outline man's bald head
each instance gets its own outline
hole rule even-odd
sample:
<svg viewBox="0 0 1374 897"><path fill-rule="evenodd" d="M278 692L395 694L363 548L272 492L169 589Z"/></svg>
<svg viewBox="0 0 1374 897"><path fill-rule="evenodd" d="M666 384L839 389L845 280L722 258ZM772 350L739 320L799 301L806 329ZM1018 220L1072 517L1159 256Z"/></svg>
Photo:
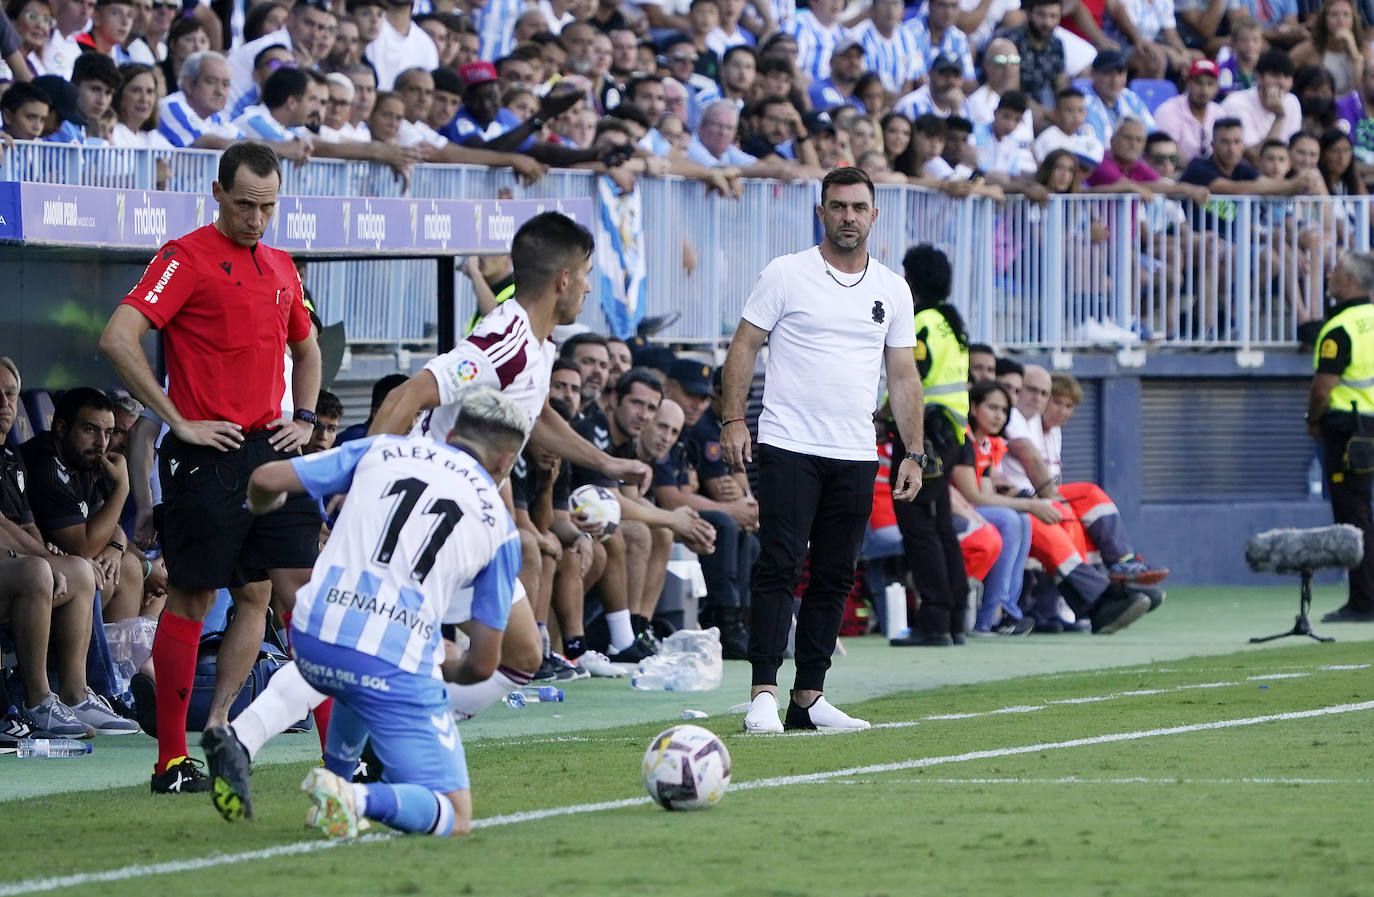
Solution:
<svg viewBox="0 0 1374 897"><path fill-rule="evenodd" d="M1024 367L1023 385L1018 399L1017 406L1027 420L1041 414L1048 403L1052 382L1048 371L1039 365L1029 364Z"/></svg>
<svg viewBox="0 0 1374 897"><path fill-rule="evenodd" d="M684 409L672 399L664 398L660 403L654 418L641 432L639 438L641 460L663 460L678 440L685 422Z"/></svg>

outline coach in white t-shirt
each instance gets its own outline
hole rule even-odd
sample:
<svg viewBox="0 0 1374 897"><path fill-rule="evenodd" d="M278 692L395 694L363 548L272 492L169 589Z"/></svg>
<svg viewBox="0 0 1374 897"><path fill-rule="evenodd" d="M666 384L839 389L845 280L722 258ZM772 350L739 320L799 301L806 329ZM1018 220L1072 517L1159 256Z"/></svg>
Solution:
<svg viewBox="0 0 1374 897"><path fill-rule="evenodd" d="M761 554L753 575L749 649L753 679L745 732L761 733L797 729L863 729L870 724L847 715L824 700L823 689L871 505L877 458L873 420L882 369L886 368L891 403L903 439L910 445L923 445L921 388L911 350L915 344L913 302L906 280L868 255L865 241L877 215L872 182L860 168L840 168L824 177L817 214L826 232L821 245L775 259L761 272L747 303L724 365L721 444L726 460L737 470L751 457L750 436L744 417L756 357L766 338L770 343L759 432L759 490ZM794 686L784 722L778 718L777 675L786 648L793 596L809 548L810 578L797 620ZM894 499L909 502L920 488L921 455L903 457L892 481Z"/></svg>

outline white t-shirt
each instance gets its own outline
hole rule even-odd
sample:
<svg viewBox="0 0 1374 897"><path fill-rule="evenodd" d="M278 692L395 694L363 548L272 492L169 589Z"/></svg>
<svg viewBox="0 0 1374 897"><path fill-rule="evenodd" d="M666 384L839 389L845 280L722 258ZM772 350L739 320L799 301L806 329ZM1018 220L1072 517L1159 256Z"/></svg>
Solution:
<svg viewBox="0 0 1374 897"><path fill-rule="evenodd" d="M762 413L759 422L759 442L790 451L841 460L870 461L877 458L872 419L886 347L915 347L913 297L903 278L870 256L867 273L853 288L843 288L828 273L816 246L772 260L760 274L741 314L744 320L770 333ZM836 271L835 276L844 283L854 283L857 276Z"/></svg>
<svg viewBox="0 0 1374 897"><path fill-rule="evenodd" d="M139 131L135 132L119 121L113 128L110 141L113 146L124 148L147 149L164 149L169 150L173 148L171 144L166 137L156 130Z"/></svg>
<svg viewBox="0 0 1374 897"><path fill-rule="evenodd" d="M1013 406L1003 435L1009 446L1016 439L1028 439L1045 462L1049 474L1058 484L1062 471L1062 430L1058 427L1052 428L1049 433L1044 433L1040 415L1035 416L1028 421L1020 411ZM1012 487L1023 493L1034 493L1035 489L1024 467L1013 453L1008 453L1001 463L1002 474Z"/></svg>
<svg viewBox="0 0 1374 897"><path fill-rule="evenodd" d="M376 70L379 91L391 91L398 74L408 69L418 67L430 72L440 65L436 46L424 29L412 23L406 35L402 36L393 28L388 20L383 17L380 31L377 38L367 45L365 54Z"/></svg>

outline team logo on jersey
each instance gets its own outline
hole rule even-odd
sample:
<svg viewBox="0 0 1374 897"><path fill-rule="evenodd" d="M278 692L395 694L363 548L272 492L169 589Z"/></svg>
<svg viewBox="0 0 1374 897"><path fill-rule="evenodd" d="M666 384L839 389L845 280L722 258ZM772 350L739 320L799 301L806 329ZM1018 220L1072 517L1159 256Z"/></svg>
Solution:
<svg viewBox="0 0 1374 897"><path fill-rule="evenodd" d="M54 461L54 466L55 472L58 478L63 484L70 484L70 476L63 465L60 462Z"/></svg>
<svg viewBox="0 0 1374 897"><path fill-rule="evenodd" d="M705 445L705 449L704 453L707 460L713 462L718 462L722 456L722 448L718 442L710 442Z"/></svg>
<svg viewBox="0 0 1374 897"><path fill-rule="evenodd" d="M1338 347L1335 341L1331 339L1327 339L1322 342L1320 349L1320 357L1323 359L1333 359L1337 357L1338 351Z"/></svg>
<svg viewBox="0 0 1374 897"><path fill-rule="evenodd" d="M460 362L457 368L457 376L459 381L465 383L469 383L477 378L479 371L478 365L473 360L465 360Z"/></svg>
<svg viewBox="0 0 1374 897"><path fill-rule="evenodd" d="M21 493L25 491L25 476L24 471L20 470L16 472L16 482L18 490Z"/></svg>
<svg viewBox="0 0 1374 897"><path fill-rule="evenodd" d="M877 323L883 323L885 319L885 309L882 300L875 300L872 312L872 318Z"/></svg>
<svg viewBox="0 0 1374 897"><path fill-rule="evenodd" d="M79 504L79 508L83 519L88 517L89 513L88 503L82 500Z"/></svg>
<svg viewBox="0 0 1374 897"><path fill-rule="evenodd" d="M231 275L232 264L227 261L223 261L218 264L224 271L227 275Z"/></svg>

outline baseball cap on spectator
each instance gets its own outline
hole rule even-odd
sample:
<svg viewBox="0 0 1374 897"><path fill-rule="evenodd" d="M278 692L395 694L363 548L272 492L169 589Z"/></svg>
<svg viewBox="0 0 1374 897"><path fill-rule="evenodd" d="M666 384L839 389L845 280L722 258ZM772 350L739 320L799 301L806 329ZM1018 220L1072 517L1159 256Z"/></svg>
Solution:
<svg viewBox="0 0 1374 897"><path fill-rule="evenodd" d="M688 395L710 396L711 392L711 381L712 369L709 365L697 360L686 358L677 358L667 371L669 377L677 382Z"/></svg>
<svg viewBox="0 0 1374 897"><path fill-rule="evenodd" d="M1091 66L1093 72L1123 71L1127 68L1125 56L1120 51L1112 50L1105 50L1098 53Z"/></svg>
<svg viewBox="0 0 1374 897"><path fill-rule="evenodd" d="M1103 161L1104 153L1102 144L1094 140L1093 142L1076 141L1069 147L1075 158L1080 164L1090 169L1095 169Z"/></svg>
<svg viewBox="0 0 1374 897"><path fill-rule="evenodd" d="M1256 64L1255 69L1256 74L1277 74L1292 77L1295 72L1295 66L1287 52L1279 49L1271 49L1261 54Z"/></svg>
<svg viewBox="0 0 1374 897"><path fill-rule="evenodd" d="M465 80L451 68L446 66L440 66L431 72L435 91L441 91L461 97L465 90Z"/></svg>
<svg viewBox="0 0 1374 897"><path fill-rule="evenodd" d="M632 362L635 367L647 367L666 372L670 370L676 359L674 353L667 347L646 342L642 345L636 346L631 345Z"/></svg>
<svg viewBox="0 0 1374 897"><path fill-rule="evenodd" d="M84 128L87 122L77 107L77 92L75 86L59 75L44 75L36 78L31 82L48 96L53 110L61 121L69 121Z"/></svg>
<svg viewBox="0 0 1374 897"><path fill-rule="evenodd" d="M1194 61L1188 70L1187 77L1192 78L1201 75L1208 75L1214 78L1219 78L1219 70L1217 64L1207 58L1203 58Z"/></svg>
<svg viewBox="0 0 1374 897"><path fill-rule="evenodd" d="M470 89L481 84L498 80L498 76L493 64L484 60L478 60L464 65L459 68L458 73L466 89Z"/></svg>
<svg viewBox="0 0 1374 897"><path fill-rule="evenodd" d="M941 71L954 70L962 73L963 69L962 61L958 55L950 52L942 52L935 57L930 64L929 69L932 74Z"/></svg>
<svg viewBox="0 0 1374 897"><path fill-rule="evenodd" d="M827 111L813 111L806 114L802 119L809 136L828 132L834 134L836 129L830 116Z"/></svg>
<svg viewBox="0 0 1374 897"><path fill-rule="evenodd" d="M837 41L832 52L832 57L837 57L857 48L861 53L865 52L862 43L853 37L846 36Z"/></svg>

